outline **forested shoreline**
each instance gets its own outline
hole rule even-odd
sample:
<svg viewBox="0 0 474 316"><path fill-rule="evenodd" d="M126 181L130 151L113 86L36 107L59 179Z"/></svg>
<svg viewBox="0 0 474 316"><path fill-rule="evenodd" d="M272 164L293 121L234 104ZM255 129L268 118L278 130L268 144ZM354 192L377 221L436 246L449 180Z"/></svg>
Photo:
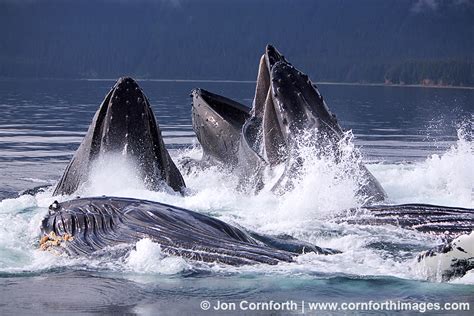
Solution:
<svg viewBox="0 0 474 316"><path fill-rule="evenodd" d="M472 1L446 0L421 1L417 0L336 0L302 1L280 0L231 0L227 1L209 0L196 1L192 0L130 1L120 0L74 1L70 0L20 1L0 1L0 78L114 78L126 74L141 78L243 80L255 80L258 60L267 43L272 43L286 55L296 67L304 70L316 81L358 83L375 83L440 86L474 86L474 5Z"/></svg>

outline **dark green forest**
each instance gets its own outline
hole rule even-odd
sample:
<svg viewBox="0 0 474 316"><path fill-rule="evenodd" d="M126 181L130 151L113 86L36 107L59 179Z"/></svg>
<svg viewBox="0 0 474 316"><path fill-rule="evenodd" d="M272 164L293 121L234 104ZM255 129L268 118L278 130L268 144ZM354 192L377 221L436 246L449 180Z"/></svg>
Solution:
<svg viewBox="0 0 474 316"><path fill-rule="evenodd" d="M474 3L470 0L255 0L135 0L98 0L94 1L50 0L0 0L0 78L115 78L126 74L141 78L255 80L258 60L267 43L272 43L284 53L294 65L308 73L315 81L474 86Z"/></svg>

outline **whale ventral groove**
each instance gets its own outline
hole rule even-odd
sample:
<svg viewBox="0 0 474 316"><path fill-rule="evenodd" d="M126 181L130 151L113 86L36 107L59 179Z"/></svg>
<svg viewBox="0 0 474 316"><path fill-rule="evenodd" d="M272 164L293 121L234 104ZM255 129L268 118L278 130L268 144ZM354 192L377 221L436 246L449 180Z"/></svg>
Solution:
<svg viewBox="0 0 474 316"><path fill-rule="evenodd" d="M192 211L161 203L127 198L108 197L82 198L60 203L56 210L45 217L42 224L42 232L44 236L49 236L52 232L56 236L73 236L70 240L63 242L56 250L72 255L90 255L105 248L122 245L132 245L143 238L149 238L160 245L165 253L184 257L189 259L208 262L218 262L234 265L262 263L275 264L282 261L291 262L295 256L303 251L311 251L322 254L338 253L334 250L320 248L310 244L296 240L289 240L247 232L217 219Z"/></svg>

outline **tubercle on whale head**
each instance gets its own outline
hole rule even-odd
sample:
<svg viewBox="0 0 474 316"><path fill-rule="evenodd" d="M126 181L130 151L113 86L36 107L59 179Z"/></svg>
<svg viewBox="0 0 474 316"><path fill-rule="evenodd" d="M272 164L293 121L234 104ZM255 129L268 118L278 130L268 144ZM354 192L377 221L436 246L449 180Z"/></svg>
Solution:
<svg viewBox="0 0 474 316"><path fill-rule="evenodd" d="M48 208L48 213L51 215L58 211L59 210L61 206L59 202L56 199Z"/></svg>

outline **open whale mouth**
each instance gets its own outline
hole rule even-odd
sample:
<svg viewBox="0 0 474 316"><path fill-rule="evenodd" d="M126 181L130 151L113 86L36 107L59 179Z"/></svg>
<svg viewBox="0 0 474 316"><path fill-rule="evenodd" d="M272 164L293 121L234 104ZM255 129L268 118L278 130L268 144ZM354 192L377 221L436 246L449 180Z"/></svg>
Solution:
<svg viewBox="0 0 474 316"><path fill-rule="evenodd" d="M272 167L288 160L298 143L304 133L311 131L319 135L318 140L314 139L315 146L320 148L328 144L333 145L344 135L335 117L329 110L317 88L304 73L298 70L290 63L285 58L278 50L271 45L267 45L265 52L260 61L251 118L247 121L243 128L243 142L245 147L254 152L253 155L264 161Z"/></svg>
<svg viewBox="0 0 474 316"><path fill-rule="evenodd" d="M203 158L199 163L192 159L184 160L183 165L200 168L216 163L237 171L239 179L239 189L249 192L258 191L265 185L265 171L269 166L271 171L279 169L278 165L283 165L285 170L283 174L272 188L273 193L285 193L294 188L292 182L301 180L305 171L305 162L315 158L331 159L336 165L347 160L352 160L350 172L360 189L356 194L365 200L368 196L371 202L380 201L386 197L384 190L373 176L361 163L357 151L349 156L341 145L345 144L349 135L343 131L334 115L329 109L321 94L308 76L294 67L275 47L268 45L260 60L254 99L250 110L234 101L201 89L195 89L192 93L193 101L192 114L194 131L203 149Z"/></svg>
<svg viewBox="0 0 474 316"><path fill-rule="evenodd" d="M273 46L268 45L260 60L251 118L244 125L242 131L242 146L246 160L256 160L272 166L286 163L287 169L296 175L302 164L302 158L299 152L301 147L309 145L320 151L327 148L334 149L344 134L335 117L329 110L317 88L305 74L298 70ZM309 132L312 137L306 137Z"/></svg>
<svg viewBox="0 0 474 316"><path fill-rule="evenodd" d="M218 116L225 120L230 122L234 122L238 124L243 124L249 116L250 109L248 107L228 98L215 94L200 88L198 88L193 90L191 94L193 98L197 100L196 104L193 108L193 110L199 113L200 107L206 108L206 110L212 111L214 115Z"/></svg>
<svg viewBox="0 0 474 316"><path fill-rule="evenodd" d="M268 166L274 169L279 165L284 165L285 169L283 173L272 187L272 191L279 194L283 194L295 188L295 184L304 177L306 161L311 161L315 158L327 158L337 164L348 159L345 152L341 148L347 137L334 115L329 109L320 92L307 75L297 69L273 46L268 45L260 60L254 99L250 118L243 124L238 155L239 162L242 172L242 187L259 190L264 186L263 179L264 168ZM362 199L369 197L370 202L381 201L386 197L384 190L370 172L359 162L358 155L355 151L350 173L353 174L359 188L356 195Z"/></svg>
<svg viewBox="0 0 474 316"><path fill-rule="evenodd" d="M237 153L240 136L241 128L244 123L250 116L248 107L228 98L214 94L203 89L194 89L191 94L193 99L192 110L192 116L193 128L205 154L211 155L219 161L234 164L237 162L235 158Z"/></svg>

